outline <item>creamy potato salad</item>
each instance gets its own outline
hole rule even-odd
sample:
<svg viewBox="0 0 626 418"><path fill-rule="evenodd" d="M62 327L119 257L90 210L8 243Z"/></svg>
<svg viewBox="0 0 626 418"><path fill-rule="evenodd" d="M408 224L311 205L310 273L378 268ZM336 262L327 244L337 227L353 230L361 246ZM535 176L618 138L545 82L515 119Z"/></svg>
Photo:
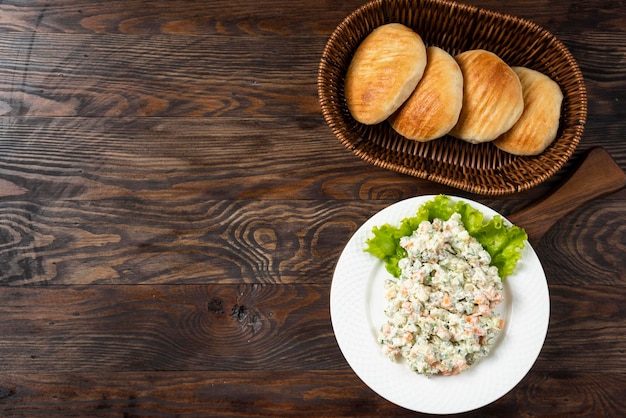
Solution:
<svg viewBox="0 0 626 418"><path fill-rule="evenodd" d="M490 266L491 256L465 229L458 213L454 213L446 222L439 219L421 222L412 235L400 238L400 246L406 250L407 256L399 261L400 276L387 279L385 286L386 313L387 321L382 327L379 337L384 352L393 360L404 358L412 370L425 375L452 375L460 373L482 357L487 356L505 322L493 310L503 299L503 285L496 266Z"/></svg>

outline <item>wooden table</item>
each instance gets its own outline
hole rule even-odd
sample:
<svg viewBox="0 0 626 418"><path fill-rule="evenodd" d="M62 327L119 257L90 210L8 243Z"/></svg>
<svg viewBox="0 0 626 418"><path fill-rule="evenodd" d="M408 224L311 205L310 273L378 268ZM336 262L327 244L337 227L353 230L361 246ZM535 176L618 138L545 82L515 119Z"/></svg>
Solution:
<svg viewBox="0 0 626 418"><path fill-rule="evenodd" d="M507 215L548 194L592 146L603 146L623 170L626 166L626 10L622 1L521 1L475 0L468 3L530 19L557 35L576 57L586 79L590 110L584 136L572 160L554 178L527 192L501 197L483 197L371 166L343 147L323 121L317 95L317 69L323 48L336 25L363 1L181 1L11 0L0 4L0 416L405 416L413 413L381 398L354 375L335 341L329 310L329 293L335 265L347 240L366 219L392 203L415 195L445 193L477 200ZM515 388L499 400L466 416L618 416L626 412L626 190L588 203L560 220L534 247L545 269L551 298L551 316L545 344L533 368Z"/></svg>

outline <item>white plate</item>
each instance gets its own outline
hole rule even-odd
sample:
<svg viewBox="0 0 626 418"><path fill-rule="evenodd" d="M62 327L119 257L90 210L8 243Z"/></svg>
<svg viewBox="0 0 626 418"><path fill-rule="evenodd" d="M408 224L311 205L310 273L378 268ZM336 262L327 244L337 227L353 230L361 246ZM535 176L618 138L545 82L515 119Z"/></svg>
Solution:
<svg viewBox="0 0 626 418"><path fill-rule="evenodd" d="M489 355L458 375L426 377L411 371L404 362L392 363L382 352L377 339L378 331L385 321L383 284L388 274L382 261L365 252L367 238L372 236L372 228L386 223L397 225L406 217L414 216L419 206L435 196L428 195L408 199L387 207L365 222L350 239L339 258L332 281L330 297L330 309L332 324L338 344L349 365L364 383L381 396L398 405L419 412L437 414L461 413L482 407L502 397L523 379L539 355L547 333L550 305L548 287L543 269L535 252L527 241L514 274L504 280L504 300L500 307L505 326ZM467 199L450 196L453 201L463 200L484 213L486 220L498 213L479 203Z"/></svg>

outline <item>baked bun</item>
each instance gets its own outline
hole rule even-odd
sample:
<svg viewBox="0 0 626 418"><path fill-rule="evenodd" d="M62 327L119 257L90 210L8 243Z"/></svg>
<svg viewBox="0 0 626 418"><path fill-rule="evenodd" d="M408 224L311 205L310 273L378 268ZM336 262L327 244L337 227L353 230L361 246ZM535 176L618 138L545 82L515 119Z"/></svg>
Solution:
<svg viewBox="0 0 626 418"><path fill-rule="evenodd" d="M534 70L523 67L512 67L519 78L523 89L524 105L524 110L519 120L510 130L494 141L494 145L506 152L517 155L537 155L544 151L556 138L559 122L563 95L559 85L546 75Z"/></svg>
<svg viewBox="0 0 626 418"><path fill-rule="evenodd" d="M521 83L514 71L501 59L496 54L483 50L470 50L455 56L463 74L464 92L463 105L458 123L451 131L451 135L472 143L480 143L494 140L510 129L520 117L524 108L524 103Z"/></svg>
<svg viewBox="0 0 626 418"><path fill-rule="evenodd" d="M426 48L420 36L408 27L398 23L393 23L380 26L367 36L357 49L348 68L345 80L345 95L349 111L356 120L364 124L376 124L385 120L403 104L414 90L422 76L426 65Z"/></svg>
<svg viewBox="0 0 626 418"><path fill-rule="evenodd" d="M427 64L423 76L411 96L390 119L391 126L400 134L409 139L424 142L441 137L449 132L456 124L459 118L463 101L463 77L459 66L453 57L440 48L431 46L427 50Z"/></svg>

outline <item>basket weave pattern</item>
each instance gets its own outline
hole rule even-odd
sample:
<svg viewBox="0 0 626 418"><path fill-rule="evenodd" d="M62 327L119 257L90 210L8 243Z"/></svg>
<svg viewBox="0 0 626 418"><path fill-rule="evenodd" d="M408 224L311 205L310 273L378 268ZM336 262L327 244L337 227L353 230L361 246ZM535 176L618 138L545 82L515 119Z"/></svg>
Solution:
<svg viewBox="0 0 626 418"><path fill-rule="evenodd" d="M503 195L525 190L538 185L556 173L569 159L578 145L583 132L587 114L587 95L582 74L573 56L555 36L533 23L517 17L444 0L373 0L357 9L339 24L325 47L318 72L318 92L323 115L331 130L344 145L362 159L376 166L433 181L477 194L490 195ZM435 45L454 55L470 49L486 49L496 54L511 66L525 66L546 74L559 84L564 96L557 138L542 154L530 157L515 156L500 150L490 143L471 144L449 136L425 143L409 140L396 133L387 122L369 126L361 124L353 119L347 107L344 94L344 78L356 48L367 35L377 27L392 22L401 23L411 28L420 35L427 46Z"/></svg>

